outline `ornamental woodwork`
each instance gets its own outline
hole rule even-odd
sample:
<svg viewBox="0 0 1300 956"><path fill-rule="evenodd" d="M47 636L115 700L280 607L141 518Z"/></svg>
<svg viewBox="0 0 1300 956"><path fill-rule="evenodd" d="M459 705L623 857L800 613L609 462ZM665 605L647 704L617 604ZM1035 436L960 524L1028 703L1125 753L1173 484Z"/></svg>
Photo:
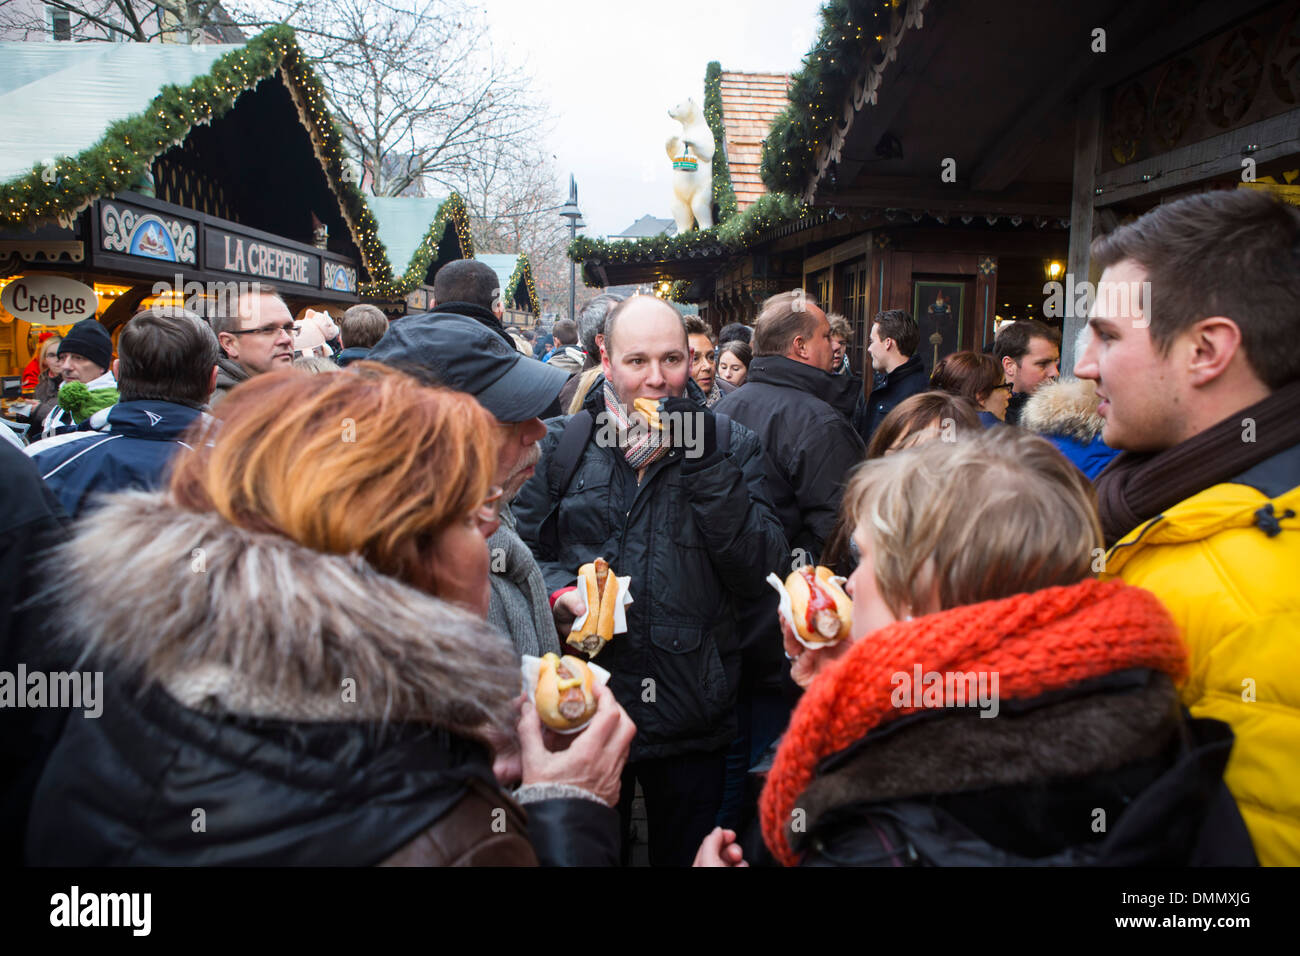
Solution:
<svg viewBox="0 0 1300 956"><path fill-rule="evenodd" d="M1105 91L1104 147L1101 153L1101 172L1107 172L1294 109L1300 104L1300 0L1294 0L1260 14Z"/></svg>

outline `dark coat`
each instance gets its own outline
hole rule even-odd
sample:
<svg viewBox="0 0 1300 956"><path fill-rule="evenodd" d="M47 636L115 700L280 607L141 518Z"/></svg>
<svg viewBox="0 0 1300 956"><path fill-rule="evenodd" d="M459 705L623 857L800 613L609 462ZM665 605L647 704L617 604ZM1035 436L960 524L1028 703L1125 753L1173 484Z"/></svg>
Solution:
<svg viewBox="0 0 1300 956"><path fill-rule="evenodd" d="M345 367L353 362L366 359L370 352L370 348L357 347L353 346L342 350L335 358L335 362L341 367Z"/></svg>
<svg viewBox="0 0 1300 956"><path fill-rule="evenodd" d="M753 430L763 445L766 488L792 548L803 548L815 561L835 526L844 483L850 470L863 461L866 449L848 421L860 393L860 380L851 376L837 376L781 356L764 356L753 359L745 385L726 397L714 408Z"/></svg>
<svg viewBox="0 0 1300 956"><path fill-rule="evenodd" d="M1221 778L1232 746L1232 731L1220 721L1189 719L1179 712L1175 689L1165 675L1139 670L1119 672L1029 701L1003 701L999 717L986 721L973 712L929 711L908 715L874 729L858 742L824 761L797 804L806 811L807 830L797 841L806 865L1163 865L1254 865L1256 860L1244 823Z"/></svg>
<svg viewBox="0 0 1300 956"><path fill-rule="evenodd" d="M649 467L640 483L618 447L602 447L599 416L566 493L549 487L548 465L569 417L549 420L537 470L512 504L520 535L537 558L550 591L574 584L579 567L601 555L618 576L630 576L633 602L627 609L628 633L616 635L595 660L612 673L611 690L638 726L630 760L720 750L735 737L734 709L739 666L739 650L735 619L737 610L771 591L763 577L786 558L787 545L765 490L761 446L753 432L733 420L728 454L690 462L676 449ZM603 384L590 391L583 407L595 416L604 415ZM551 509L556 509L556 542L544 543L539 532ZM702 404L702 392L689 382L687 394Z"/></svg>
<svg viewBox="0 0 1300 956"><path fill-rule="evenodd" d="M46 763L33 799L26 841L26 862L35 865L494 865L565 861L610 865L618 860L618 815L614 808L586 799L542 800L527 813L496 785L489 752L470 728L509 726L520 678L517 659L505 638L473 615L379 573L356 557L315 552L278 535L237 529L216 515L183 511L153 492L119 494L80 522L76 539L54 554L61 573L55 592L96 596L58 606L57 631L86 656L85 669L104 670L102 713L95 719L73 712Z"/></svg>
<svg viewBox="0 0 1300 956"><path fill-rule="evenodd" d="M876 374L869 398L859 409L855 424L864 443L869 446L872 434L887 415L905 399L929 390L929 383L925 368L918 355L914 354L891 372Z"/></svg>
<svg viewBox="0 0 1300 956"><path fill-rule="evenodd" d="M75 519L85 510L95 495L130 489L150 490L162 486L170 459L183 445L182 436L202 413L191 407L163 401L134 401L119 403L92 416L76 432L46 440L28 450L47 484L58 496L63 508Z"/></svg>
<svg viewBox="0 0 1300 956"><path fill-rule="evenodd" d="M66 541L68 518L53 494L42 481L33 462L6 441L0 443L0 553L0 672L16 674L19 662L31 670L59 671L47 658L41 645L43 610L22 604L40 585L39 556L46 549ZM61 731L67 711L59 708L28 708L0 707L0 866L20 866L23 828L40 767Z"/></svg>

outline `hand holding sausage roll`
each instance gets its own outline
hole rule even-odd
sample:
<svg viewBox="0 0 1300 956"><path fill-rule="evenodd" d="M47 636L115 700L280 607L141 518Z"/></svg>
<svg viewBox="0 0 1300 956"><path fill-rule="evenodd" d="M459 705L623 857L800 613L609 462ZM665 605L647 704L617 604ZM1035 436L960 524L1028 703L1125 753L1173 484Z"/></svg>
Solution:
<svg viewBox="0 0 1300 956"><path fill-rule="evenodd" d="M851 631L852 602L840 585L839 580L829 568L805 566L794 571L785 579L784 586L790 600L791 622L804 646L831 645L847 638Z"/></svg>
<svg viewBox="0 0 1300 956"><path fill-rule="evenodd" d="M594 562L583 565L579 570L579 590L585 594L587 613L582 625L571 632L565 642L594 658L614 634L615 622L615 611L618 604L618 581L604 558L596 558Z"/></svg>
<svg viewBox="0 0 1300 956"><path fill-rule="evenodd" d="M581 728L592 718L597 707L594 675L586 663L575 657L567 655L561 657L549 652L541 659L535 696L535 706L542 722L553 729L567 732Z"/></svg>

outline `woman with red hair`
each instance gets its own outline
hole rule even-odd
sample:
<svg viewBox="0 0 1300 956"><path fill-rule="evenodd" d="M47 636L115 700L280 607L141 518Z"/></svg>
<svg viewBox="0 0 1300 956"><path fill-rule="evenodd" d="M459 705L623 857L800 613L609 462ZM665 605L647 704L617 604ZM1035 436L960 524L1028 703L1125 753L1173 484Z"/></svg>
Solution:
<svg viewBox="0 0 1300 956"><path fill-rule="evenodd" d="M534 708L517 700L521 672L510 642L487 625L489 555L486 540L497 526L502 489L489 487L497 459L494 419L468 395L426 386L395 370L363 361L341 374L319 377L288 369L257 376L232 392L176 460L166 491L112 496L51 559L58 572L56 629L106 677L96 719L70 718L38 782L26 840L28 863L44 865L494 865L617 862L619 777L636 728L608 691L600 689L596 717L564 750L549 750ZM513 796L501 788L523 780Z"/></svg>

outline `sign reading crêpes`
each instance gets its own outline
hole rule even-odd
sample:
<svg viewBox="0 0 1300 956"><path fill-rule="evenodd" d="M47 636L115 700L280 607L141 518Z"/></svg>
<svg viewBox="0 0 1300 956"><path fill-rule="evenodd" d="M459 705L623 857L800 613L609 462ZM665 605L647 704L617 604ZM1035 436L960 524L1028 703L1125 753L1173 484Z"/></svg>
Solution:
<svg viewBox="0 0 1300 956"><path fill-rule="evenodd" d="M308 286L320 288L320 260L318 256L275 245L255 238L208 227L205 231L208 268L267 280L273 282Z"/></svg>
<svg viewBox="0 0 1300 956"><path fill-rule="evenodd" d="M68 325L95 315L98 307L98 297L93 289L71 278L55 275L34 274L17 278L8 283L0 294L0 306L17 318L33 324Z"/></svg>

